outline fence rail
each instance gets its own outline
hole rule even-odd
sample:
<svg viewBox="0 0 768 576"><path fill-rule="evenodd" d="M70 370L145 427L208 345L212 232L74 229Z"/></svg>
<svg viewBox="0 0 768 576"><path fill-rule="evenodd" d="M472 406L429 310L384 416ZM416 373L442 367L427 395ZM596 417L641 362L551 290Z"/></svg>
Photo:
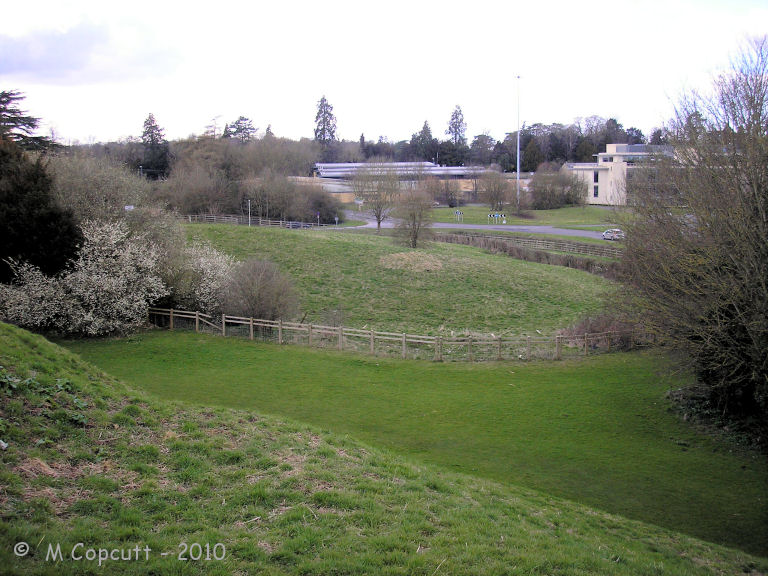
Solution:
<svg viewBox="0 0 768 576"><path fill-rule="evenodd" d="M538 250L546 250L611 258L620 258L624 249L614 246L608 246L563 240L518 237L456 232L454 233L437 235L437 239L445 242L462 244L477 245L484 241L523 247Z"/></svg>
<svg viewBox="0 0 768 576"><path fill-rule="evenodd" d="M352 351L374 355L440 361L487 361L545 359L561 359L635 348L653 343L652 336L640 331L590 333L577 335L497 337L487 336L448 337L389 332L344 327L258 319L226 315L216 319L198 312L170 309L151 308L148 319L156 326L172 330L181 329L271 342Z"/></svg>
<svg viewBox="0 0 768 576"><path fill-rule="evenodd" d="M319 224L311 222L303 222L288 220L276 220L244 215L220 214L197 214L195 215L182 215L178 218L191 223L195 222L210 223L220 223L249 226L263 226L296 229L305 229L331 227L336 227L332 224Z"/></svg>

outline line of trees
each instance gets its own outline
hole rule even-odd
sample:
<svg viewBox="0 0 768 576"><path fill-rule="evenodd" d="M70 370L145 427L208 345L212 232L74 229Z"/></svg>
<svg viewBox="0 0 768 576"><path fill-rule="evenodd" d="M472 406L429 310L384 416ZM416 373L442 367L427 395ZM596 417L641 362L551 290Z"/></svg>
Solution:
<svg viewBox="0 0 768 576"><path fill-rule="evenodd" d="M314 140L322 145L322 160L327 162L380 160L397 161L428 161L447 166L474 165L485 166L496 165L506 172L516 170L517 154L517 131L508 133L504 140L496 140L486 132L477 135L468 143L464 116L460 106L454 108L445 131L447 138L443 140L434 137L428 121L410 139L392 143L381 135L376 142L368 140L361 134L356 151L353 142L338 142L335 134L336 120L332 107L324 96L318 103ZM536 123L520 129L521 170L534 173L542 163L577 161L582 162L591 161L597 153L604 152L608 143L644 144L664 144L667 140L666 132L660 128L654 130L649 141L639 128L625 128L615 119L592 116L578 119L570 125Z"/></svg>
<svg viewBox="0 0 768 576"><path fill-rule="evenodd" d="M168 181L154 181L119 159L87 147L48 147L42 155L37 141L28 141L29 128L38 122L21 111L14 100L4 99L14 105L0 106L0 229L4 234L0 247L0 319L47 333L94 336L132 331L145 322L149 305L189 308L210 314L252 312L263 318L287 317L297 312L298 303L291 279L270 263L257 260L235 263L232 258L205 244L187 242L185 231L175 216L165 208L159 191L168 187ZM145 151L168 145L152 114L144 124ZM325 203L326 194L294 194L296 204Z"/></svg>

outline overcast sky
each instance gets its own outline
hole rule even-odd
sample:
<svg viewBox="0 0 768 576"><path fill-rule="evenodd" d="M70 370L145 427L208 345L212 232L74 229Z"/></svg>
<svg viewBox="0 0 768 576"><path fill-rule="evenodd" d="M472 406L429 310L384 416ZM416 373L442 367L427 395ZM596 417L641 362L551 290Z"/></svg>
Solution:
<svg viewBox="0 0 768 576"><path fill-rule="evenodd" d="M143 121L151 111L170 140L202 133L215 119L220 128L243 114L262 132L270 125L277 136L312 138L317 103L324 94L335 109L338 137L349 140L386 138L393 141L408 139L428 120L434 136L442 139L454 106L461 105L467 125L467 138L485 132L498 139L517 128L519 81L521 123L570 123L580 116L614 117L626 127L638 127L647 135L671 116L674 104L684 91L710 86L712 77L725 69L748 38L768 34L768 0L621 0L593 2L531 0L419 1L290 1L144 2L33 0L5 4L0 22L0 90L17 89L26 95L23 107L43 121L43 133L53 130L63 142L109 141L141 134Z"/></svg>

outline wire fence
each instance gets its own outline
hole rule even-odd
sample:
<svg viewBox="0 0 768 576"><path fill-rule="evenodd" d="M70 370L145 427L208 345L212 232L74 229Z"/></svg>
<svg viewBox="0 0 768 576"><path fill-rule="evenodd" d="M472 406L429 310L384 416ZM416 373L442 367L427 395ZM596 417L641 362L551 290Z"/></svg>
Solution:
<svg viewBox="0 0 768 576"><path fill-rule="evenodd" d="M149 312L149 321L156 326L173 330L185 330L283 344L292 344L381 356L438 361L493 361L542 359L557 360L648 346L653 343L652 335L639 331L609 332L530 337L526 336L511 337L473 336L450 337L388 332L364 329L259 319L226 315L216 318L198 312L170 309L151 308Z"/></svg>

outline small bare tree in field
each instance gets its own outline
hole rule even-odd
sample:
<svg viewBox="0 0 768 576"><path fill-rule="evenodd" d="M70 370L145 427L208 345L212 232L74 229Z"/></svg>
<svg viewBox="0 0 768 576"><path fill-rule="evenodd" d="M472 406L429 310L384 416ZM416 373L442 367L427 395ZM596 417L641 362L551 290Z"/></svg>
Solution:
<svg viewBox="0 0 768 576"><path fill-rule="evenodd" d="M627 193L634 206L631 220L626 224L627 236L623 265L628 294L641 308L644 321L674 346L688 353L701 383L706 387L711 404L725 414L751 417L765 433L768 414L768 39L755 40L728 71L716 80L710 97L693 93L680 104L670 130L676 156L662 156L632 176L627 183Z"/></svg>
<svg viewBox="0 0 768 576"><path fill-rule="evenodd" d="M381 223L390 216L400 193L400 183L398 175L394 170L390 169L379 163L372 163L358 170L352 182L354 192L356 196L364 201L364 206L371 211L377 223L377 233L381 228Z"/></svg>
<svg viewBox="0 0 768 576"><path fill-rule="evenodd" d="M429 232L432 221L432 201L430 196L419 181L403 188L399 197L395 213L398 220L398 230L399 234L410 248L417 248L420 242L424 241Z"/></svg>

